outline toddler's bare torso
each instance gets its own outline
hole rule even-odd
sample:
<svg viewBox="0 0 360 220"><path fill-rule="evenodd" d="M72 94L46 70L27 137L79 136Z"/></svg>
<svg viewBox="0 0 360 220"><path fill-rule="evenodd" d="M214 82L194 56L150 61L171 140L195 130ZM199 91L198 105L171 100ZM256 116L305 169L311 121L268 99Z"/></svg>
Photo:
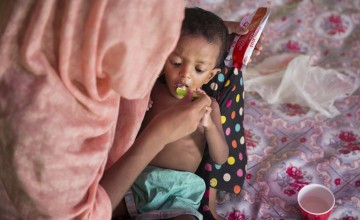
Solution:
<svg viewBox="0 0 360 220"><path fill-rule="evenodd" d="M184 171L195 172L200 164L203 154L206 140L203 127L199 126L197 130L191 134L180 139L174 142L167 144L161 152L154 158L150 164L154 166L171 169ZM170 94L166 85L158 81L157 81L152 91L151 97L153 102L152 108L147 112L145 117L143 126L146 126L149 121L155 116L159 113L172 106L181 100L177 99Z"/></svg>

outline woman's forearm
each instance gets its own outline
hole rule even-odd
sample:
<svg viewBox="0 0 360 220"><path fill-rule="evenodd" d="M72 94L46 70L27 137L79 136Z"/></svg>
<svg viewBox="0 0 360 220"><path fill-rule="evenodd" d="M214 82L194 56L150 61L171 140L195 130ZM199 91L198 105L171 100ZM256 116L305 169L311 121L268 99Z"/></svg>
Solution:
<svg viewBox="0 0 360 220"><path fill-rule="evenodd" d="M138 137L130 149L110 168L105 172L103 177L100 183L103 186L109 197L112 205L112 209L114 210L120 202L135 180L136 178L165 145L159 131L159 128L150 124Z"/></svg>
<svg viewBox="0 0 360 220"><path fill-rule="evenodd" d="M165 110L153 118L150 122L138 137L130 148L112 167L105 171L104 175L100 183L104 188L108 195L112 204L112 210L116 208L139 174L164 147L167 144L194 132L205 113L205 107L211 105L211 100L203 95L193 102L189 101L188 103L181 102ZM187 117L187 121L183 119Z"/></svg>

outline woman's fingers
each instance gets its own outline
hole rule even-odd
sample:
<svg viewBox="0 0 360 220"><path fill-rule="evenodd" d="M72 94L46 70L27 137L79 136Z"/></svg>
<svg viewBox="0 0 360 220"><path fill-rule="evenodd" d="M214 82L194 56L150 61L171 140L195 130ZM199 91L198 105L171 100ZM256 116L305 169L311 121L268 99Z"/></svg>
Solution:
<svg viewBox="0 0 360 220"><path fill-rule="evenodd" d="M230 34L234 33L238 35L244 35L248 33L248 29L244 28L240 26L240 22L232 21L224 21L225 24L228 30L229 35Z"/></svg>
<svg viewBox="0 0 360 220"><path fill-rule="evenodd" d="M260 54L262 49L263 49L262 42L262 41L264 38L263 34L262 33L256 45L255 46L254 54L257 55L259 55Z"/></svg>
<svg viewBox="0 0 360 220"><path fill-rule="evenodd" d="M210 97L205 94L207 93L199 93L199 98L198 98L191 103L194 105L194 108L201 110L201 114L204 114L205 113L205 109L206 107L210 107L211 105L211 101Z"/></svg>
<svg viewBox="0 0 360 220"><path fill-rule="evenodd" d="M231 43L232 42L234 37L237 35L242 36L240 35L245 35L250 31L246 28L244 28L240 26L240 22L230 21L224 21L224 22L228 29L228 33L230 34L230 40L229 44L227 48L230 49ZM259 55L260 55L261 51L263 48L261 41L262 41L264 37L262 33L257 43L253 52L256 56Z"/></svg>
<svg viewBox="0 0 360 220"><path fill-rule="evenodd" d="M211 98L201 91L197 91L199 95L198 99L192 100L192 93L195 91L189 90L185 97L179 102L173 106L165 110L159 114L155 117L153 123L157 123L157 127L161 130L166 143L170 143L190 134L195 131L201 122L203 118L210 114L211 110Z"/></svg>

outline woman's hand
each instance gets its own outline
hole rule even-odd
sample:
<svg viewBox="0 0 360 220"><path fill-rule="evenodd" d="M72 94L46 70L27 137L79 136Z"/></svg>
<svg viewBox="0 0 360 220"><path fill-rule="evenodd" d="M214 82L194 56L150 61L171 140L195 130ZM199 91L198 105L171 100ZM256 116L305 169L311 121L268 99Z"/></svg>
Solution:
<svg viewBox="0 0 360 220"><path fill-rule="evenodd" d="M224 21L225 24L228 29L228 32L230 36L229 45L228 49L230 49L231 44L236 34L237 35L245 35L248 33L248 29L240 26L240 22L230 21ZM257 55L256 56L260 54L263 47L261 41L264 39L263 35L262 33L255 47L253 54Z"/></svg>
<svg viewBox="0 0 360 220"><path fill-rule="evenodd" d="M199 93L198 92L199 96L196 100L192 100L193 91L190 88L189 90L184 98L173 106L167 109L160 113L152 120L148 126L150 126L156 129L160 129L158 132L165 145L172 142L177 140L185 136L190 134L196 130L199 124L204 117L208 112L211 105L211 99L204 93Z"/></svg>
<svg viewBox="0 0 360 220"><path fill-rule="evenodd" d="M226 26L228 30L228 32L231 36L231 34L244 35L248 33L248 29L244 28L240 26L240 22L234 21L224 21L224 23Z"/></svg>

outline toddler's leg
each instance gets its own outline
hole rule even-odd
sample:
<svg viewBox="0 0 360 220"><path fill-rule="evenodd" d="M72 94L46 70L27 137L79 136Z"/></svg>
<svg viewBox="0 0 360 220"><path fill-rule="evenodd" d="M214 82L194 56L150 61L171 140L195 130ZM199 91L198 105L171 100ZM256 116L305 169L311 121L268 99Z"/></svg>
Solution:
<svg viewBox="0 0 360 220"><path fill-rule="evenodd" d="M214 219L218 220L222 220L223 218L217 214L216 207L216 202L217 190L214 188L210 187L209 192L209 208L211 213L214 218Z"/></svg>

